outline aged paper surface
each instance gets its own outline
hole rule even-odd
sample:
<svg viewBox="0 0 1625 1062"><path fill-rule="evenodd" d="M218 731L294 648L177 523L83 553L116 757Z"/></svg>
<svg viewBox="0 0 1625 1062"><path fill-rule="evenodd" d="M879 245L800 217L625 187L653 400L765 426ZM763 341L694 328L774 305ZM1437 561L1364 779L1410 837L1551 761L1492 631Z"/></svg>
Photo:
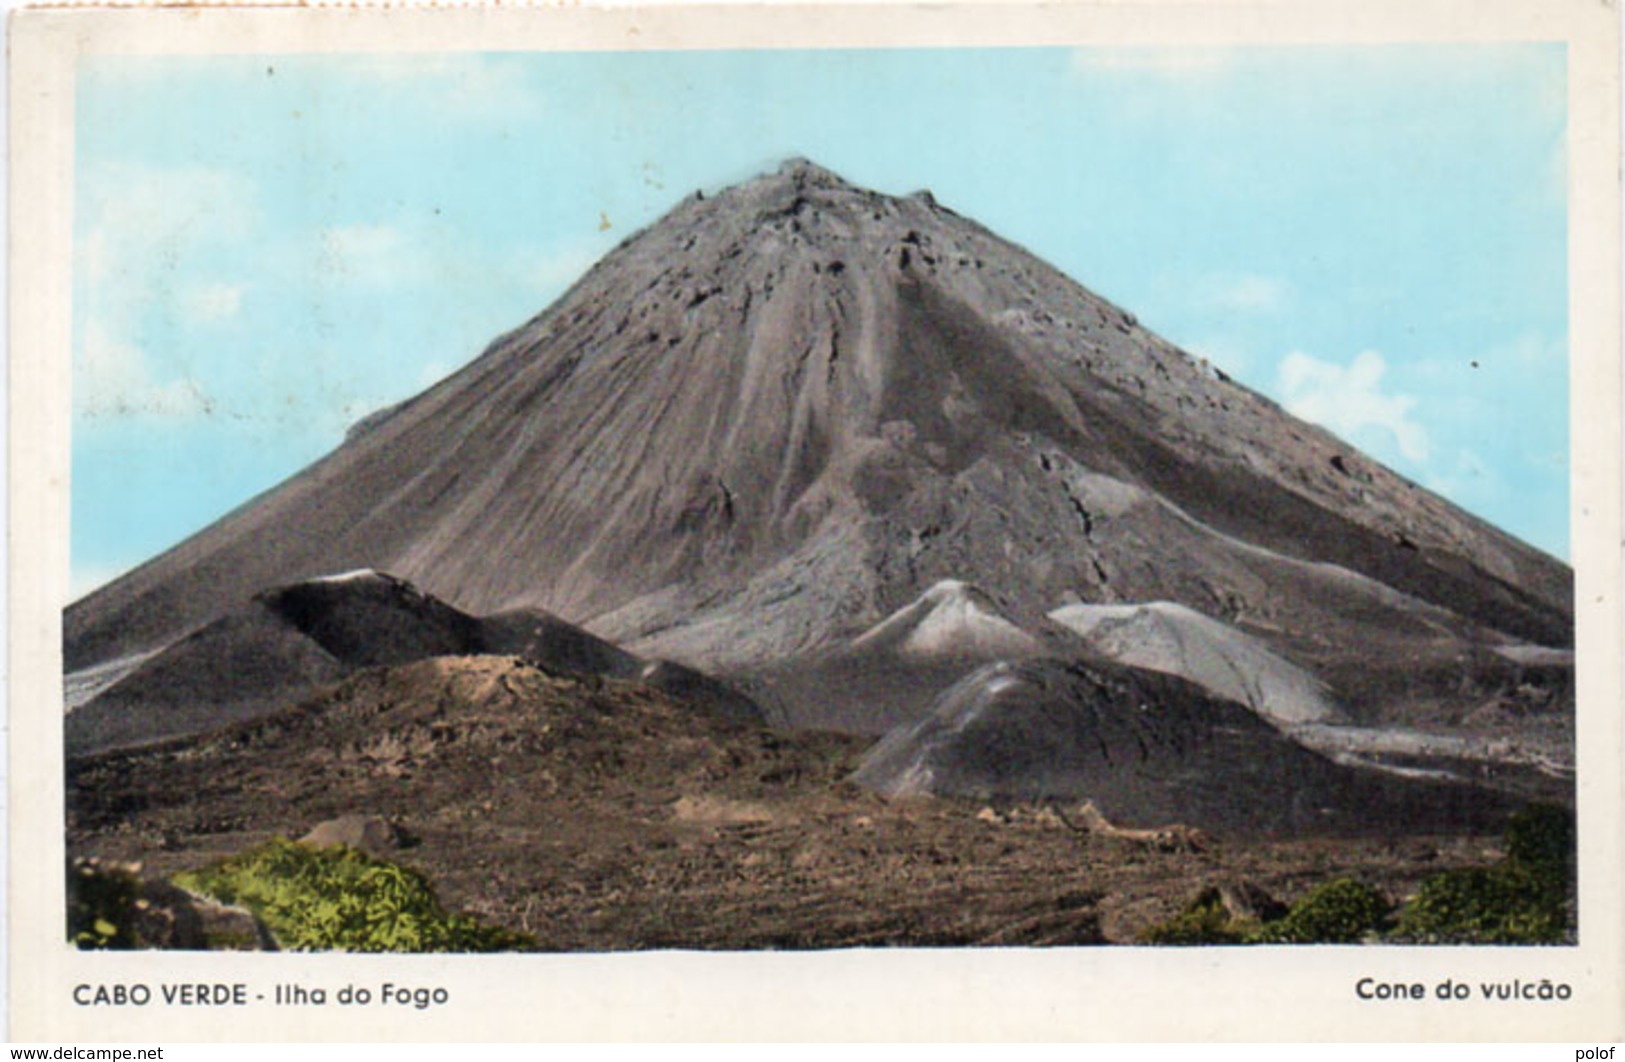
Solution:
<svg viewBox="0 0 1625 1062"><path fill-rule="evenodd" d="M1058 4L661 7L586 9L35 9L12 18L11 403L11 1015L13 1039L296 1039L903 1038L1616 1040L1625 1035L1621 731L1619 204L1617 15L1603 3ZM1580 942L1576 947L1016 948L725 954L694 953L383 957L351 955L76 952L63 941L62 607L69 601L70 353L74 346L76 82L86 61L120 57L252 56L269 67L292 55L423 61L455 53L1095 47L1329 46L1529 43L1560 45L1566 54L1572 554L1576 574ZM75 986L185 983L243 984L254 1003L237 1007L76 1005ZM445 988L449 1002L425 1009L363 1005L279 1008L268 1000L286 982L327 987L400 985ZM1443 981L1553 983L1572 989L1567 1001L1437 1001L1432 988ZM1426 1001L1362 1001L1355 991L1359 981L1427 985ZM236 305L237 294L220 287L195 305L204 316ZM500 82L445 91L504 91ZM476 351L445 350L448 366Z"/></svg>

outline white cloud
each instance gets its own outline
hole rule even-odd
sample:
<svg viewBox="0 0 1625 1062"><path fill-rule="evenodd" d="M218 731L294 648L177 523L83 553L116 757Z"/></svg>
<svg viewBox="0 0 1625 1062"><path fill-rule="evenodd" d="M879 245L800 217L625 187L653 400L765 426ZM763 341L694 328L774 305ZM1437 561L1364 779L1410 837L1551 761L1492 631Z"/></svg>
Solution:
<svg viewBox="0 0 1625 1062"><path fill-rule="evenodd" d="M82 257L83 278L93 282L124 280L176 267L200 247L242 238L257 225L257 194L253 183L235 172L205 167L157 167L126 162L88 163L80 184L77 250Z"/></svg>
<svg viewBox="0 0 1625 1062"><path fill-rule="evenodd" d="M393 286L421 277L427 264L423 250L398 229L386 224L359 224L322 229L318 233L315 267L327 284L348 284L369 287Z"/></svg>
<svg viewBox="0 0 1625 1062"><path fill-rule="evenodd" d="M1218 309L1236 312L1259 313L1272 311L1280 308L1288 298L1289 288L1285 281L1277 278L1249 274L1232 277L1211 277L1204 286L1204 301Z"/></svg>
<svg viewBox="0 0 1625 1062"><path fill-rule="evenodd" d="M194 377L186 358L191 347L162 322L170 312L183 327L220 321L238 312L243 286L195 282L188 275L195 261L253 236L260 222L254 183L230 171L197 166L159 167L123 162L86 162L79 184L76 253L74 410L80 416L185 418L213 410L205 385Z"/></svg>
<svg viewBox="0 0 1625 1062"><path fill-rule="evenodd" d="M1380 352L1370 350L1361 353L1347 366L1321 361L1299 351L1290 352L1279 366L1279 385L1287 411L1350 439L1376 431L1391 437L1401 455L1415 463L1427 460L1430 440L1424 427L1409 417L1417 402L1413 395L1383 393L1383 377L1388 366Z"/></svg>
<svg viewBox="0 0 1625 1062"><path fill-rule="evenodd" d="M203 324L220 322L236 316L241 307L242 298L247 286L243 284L216 283L194 286L182 292L180 299L183 314L190 323Z"/></svg>
<svg viewBox="0 0 1625 1062"><path fill-rule="evenodd" d="M142 350L112 334L98 322L92 321L86 325L78 343L74 379L74 408L80 416L107 416L184 418L210 412L214 408L198 382L184 377L160 379Z"/></svg>

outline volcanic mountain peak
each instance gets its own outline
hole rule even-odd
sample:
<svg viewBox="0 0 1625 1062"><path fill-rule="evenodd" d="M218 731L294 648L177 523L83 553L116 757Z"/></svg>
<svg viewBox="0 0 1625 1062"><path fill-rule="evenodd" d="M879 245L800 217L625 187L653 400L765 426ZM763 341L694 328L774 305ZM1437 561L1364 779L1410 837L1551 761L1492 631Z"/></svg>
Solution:
<svg viewBox="0 0 1625 1062"><path fill-rule="evenodd" d="M70 753L144 744L271 713L360 669L456 654L503 654L566 673L664 690L706 715L804 730L884 734L856 778L877 790L1017 799L1090 798L1111 818L1266 832L1485 823L1505 808L1471 786L1420 788L1331 761L1304 746L1306 727L1332 753L1374 748L1405 727L1454 731L1463 763L1508 733L1572 762L1572 587L1568 569L1388 471L1142 328L1134 317L923 193L899 198L861 189L802 159L757 180L684 202L607 255L556 303L422 395L370 417L330 456L66 612L65 652L77 705L66 724ZM1486 755L1503 789L1514 755ZM1526 770L1513 781L1532 792L1547 783Z"/></svg>
<svg viewBox="0 0 1625 1062"><path fill-rule="evenodd" d="M803 156L784 160L777 169L719 192L720 199L736 194L743 201L770 203L786 193L803 196L807 201L830 206L842 200L852 203L865 202L880 202L884 197L851 184L838 174ZM696 202L704 197L696 195Z"/></svg>
<svg viewBox="0 0 1625 1062"><path fill-rule="evenodd" d="M339 569L394 571L467 617L507 617L517 631L541 613L580 625L632 654L747 677L889 638L934 652L974 638L1019 656L1056 604L1167 601L1260 638L1271 653L1331 680L1352 714L1404 711L1407 696L1429 703L1478 644L1566 648L1573 634L1569 569L1407 482L1205 366L1035 257L922 195L894 197L860 189L800 159L760 179L683 202L605 257L559 301L430 390L373 418L327 458L137 571L69 607L64 651L73 670L167 646L264 592ZM1409 677L1364 692L1374 653ZM1500 656L1492 679L1511 682L1520 664Z"/></svg>
<svg viewBox="0 0 1625 1062"><path fill-rule="evenodd" d="M779 233L806 237L792 242L807 245L815 235L853 240L905 220L924 220L929 212L910 207L936 207L935 199L925 192L906 197L889 196L851 184L838 174L806 158L790 158L776 169L707 197L697 191L667 217L688 212L689 218L704 218L703 224L715 224L722 215L743 228L755 228L783 218L799 223L784 225ZM841 224L821 226L815 223L833 220Z"/></svg>

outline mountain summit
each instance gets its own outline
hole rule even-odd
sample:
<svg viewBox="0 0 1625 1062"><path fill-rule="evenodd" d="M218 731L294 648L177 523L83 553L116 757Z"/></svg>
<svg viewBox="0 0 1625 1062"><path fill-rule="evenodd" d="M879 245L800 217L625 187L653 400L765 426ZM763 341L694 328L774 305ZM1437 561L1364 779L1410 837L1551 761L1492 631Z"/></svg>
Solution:
<svg viewBox="0 0 1625 1062"><path fill-rule="evenodd" d="M975 586L975 612L1025 653L1101 659L1099 647L1050 615L1069 606L1160 603L1259 644L1235 658L1277 660L1354 722L1456 725L1496 706L1513 715L1561 710L1566 672L1525 662L1573 643L1570 569L1411 483L1143 328L1133 316L922 192L899 198L861 189L802 159L764 176L710 196L696 193L604 257L554 304L425 393L366 418L330 456L66 611L66 663L75 671L158 650L272 588L354 568L387 571L471 616L539 608L636 652L734 676L786 724L866 730L861 682L844 690L811 680L877 648L855 641L938 586ZM914 693L888 693L887 724L923 714L953 676L936 673ZM893 653L892 677L920 665Z"/></svg>

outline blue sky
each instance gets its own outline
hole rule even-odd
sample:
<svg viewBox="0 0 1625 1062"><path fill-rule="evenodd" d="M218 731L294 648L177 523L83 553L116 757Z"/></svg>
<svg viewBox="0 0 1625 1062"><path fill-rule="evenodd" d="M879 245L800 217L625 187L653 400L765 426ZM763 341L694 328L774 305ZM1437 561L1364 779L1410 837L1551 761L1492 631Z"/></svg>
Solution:
<svg viewBox="0 0 1625 1062"><path fill-rule="evenodd" d="M1143 323L1424 484L1559 557L1568 555L1568 472L1565 52L1557 44L1195 49L1058 49L86 58L77 79L72 580L79 593L173 544L333 448L354 419L416 392L478 354L488 340L539 312L597 257L695 188L717 189L804 154L857 183L900 194L922 187L1137 314Z"/></svg>

